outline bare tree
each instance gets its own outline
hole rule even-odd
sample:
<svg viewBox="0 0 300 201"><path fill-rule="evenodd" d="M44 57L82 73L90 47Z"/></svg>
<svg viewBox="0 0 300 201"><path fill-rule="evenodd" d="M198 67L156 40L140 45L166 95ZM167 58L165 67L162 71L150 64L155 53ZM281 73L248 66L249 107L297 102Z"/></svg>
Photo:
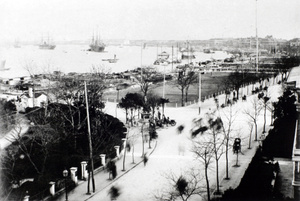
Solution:
<svg viewBox="0 0 300 201"><path fill-rule="evenodd" d="M216 179L217 193L219 193L220 192L219 187L219 161L224 152L224 144L225 136L222 134L223 130L223 123L221 118L220 117L216 117L215 112L211 112L206 114L206 118L203 126L203 119L199 119L200 121L200 127L197 129L203 129L202 132L198 132L198 133L194 131L191 136L194 136L200 133L204 134L208 136L207 138L211 138L209 140L212 150L216 165Z"/></svg>
<svg viewBox="0 0 300 201"><path fill-rule="evenodd" d="M140 133L141 127L140 129L138 124L133 127L130 127L128 134L128 144L129 148L128 146L129 151L131 151L132 155L132 161L133 165L135 163L134 158L134 152L135 144L137 140L140 136L141 131Z"/></svg>
<svg viewBox="0 0 300 201"><path fill-rule="evenodd" d="M183 201L187 201L188 200L193 196L202 196L203 192L205 192L205 191L201 185L201 182L202 178L199 171L193 170L195 169L191 169L187 171L186 171L182 174L178 176L173 173L168 173L164 174L164 176L168 181L171 188L167 189L163 189L161 193L157 195L154 196L156 200L167 200L174 201L179 199Z"/></svg>
<svg viewBox="0 0 300 201"><path fill-rule="evenodd" d="M249 120L249 121L253 123L255 127L255 141L257 141L258 130L257 126L258 127L257 123L258 119L259 116L262 108L259 103L258 97L256 96L254 96L253 99L250 100L251 106L252 107L248 107L242 112L248 116Z"/></svg>
<svg viewBox="0 0 300 201"><path fill-rule="evenodd" d="M231 105L230 104L228 108L221 109L221 111L219 110L219 115L223 123L222 124L221 123L224 136L225 151L226 161L226 175L225 179L229 179L229 155L230 143L232 138L231 135L234 130L233 129L233 125L238 113L237 111L233 111L233 109ZM222 110L222 116L220 113L221 113Z"/></svg>
<svg viewBox="0 0 300 201"><path fill-rule="evenodd" d="M188 91L189 87L191 84L196 82L198 78L198 77L194 71L189 65L184 65L178 73L177 78L174 84L180 89L181 93L181 102L183 107L184 105L184 94L186 95L186 99L185 101L187 102Z"/></svg>
<svg viewBox="0 0 300 201"><path fill-rule="evenodd" d="M145 101L146 103L146 98L149 90L152 83L151 79L156 73L156 71L152 68L150 67L140 68L141 71L139 75L136 75L134 76L138 82L140 86L141 92L143 93Z"/></svg>
<svg viewBox="0 0 300 201"><path fill-rule="evenodd" d="M270 102L269 104L270 97L266 96L263 92L259 94L258 93L258 97L261 101L260 103L264 109L264 118L263 133L267 132L265 131L266 123L266 116L267 108L269 111L270 106L269 108Z"/></svg>
<svg viewBox="0 0 300 201"><path fill-rule="evenodd" d="M211 163L214 155L213 148L213 143L211 138L207 136L202 136L202 138L197 140L194 139L193 142L192 152L195 154L197 159L199 159L204 166L205 178L206 182L206 186L207 200L210 201L210 187L208 173L209 166Z"/></svg>

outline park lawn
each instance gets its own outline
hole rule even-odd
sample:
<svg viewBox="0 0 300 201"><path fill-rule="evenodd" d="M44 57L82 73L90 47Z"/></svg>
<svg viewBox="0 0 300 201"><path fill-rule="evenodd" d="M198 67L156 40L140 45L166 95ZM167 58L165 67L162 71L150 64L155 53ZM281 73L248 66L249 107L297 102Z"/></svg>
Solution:
<svg viewBox="0 0 300 201"><path fill-rule="evenodd" d="M210 73L202 74L201 78L202 82L201 87L201 92L202 100L206 96L211 95L220 91L224 91L224 80L228 77L229 73L223 72L214 72ZM173 81L166 81L165 90L165 98L169 99L170 103L176 103L181 104L181 92L179 88L175 85ZM197 101L199 92L199 81L189 87L188 96L187 101ZM128 93L140 93L141 91L139 86L132 88L127 88L119 91L119 101L123 97ZM150 90L155 94L162 97L163 95L163 83L161 82L156 84L151 85ZM114 90L112 91L105 92L103 96L105 100L116 101L117 97L117 91Z"/></svg>

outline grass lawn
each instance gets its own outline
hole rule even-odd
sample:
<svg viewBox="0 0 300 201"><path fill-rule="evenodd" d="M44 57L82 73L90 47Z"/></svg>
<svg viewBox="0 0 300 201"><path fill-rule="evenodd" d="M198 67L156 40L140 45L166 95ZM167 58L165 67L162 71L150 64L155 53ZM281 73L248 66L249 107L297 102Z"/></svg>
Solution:
<svg viewBox="0 0 300 201"><path fill-rule="evenodd" d="M202 98L207 95L211 95L216 92L224 90L222 86L224 85L222 84L229 74L230 73L218 72L214 72L212 73L203 74L201 77L202 82L201 87L201 94ZM175 85L174 86L173 81L167 81L165 87L165 98L169 99L170 103L176 103L180 104L181 102L181 92L179 88ZM188 99L186 100L191 101L198 100L199 86L198 82L189 87ZM119 100L123 97L128 93L139 93L141 92L140 87L135 87L137 88L130 88L124 89L119 91ZM163 83L158 83L150 87L150 91L152 91L156 94L162 97L163 95ZM104 95L104 100L108 99L110 101L116 100L117 98L117 91L111 91L109 92L105 92Z"/></svg>

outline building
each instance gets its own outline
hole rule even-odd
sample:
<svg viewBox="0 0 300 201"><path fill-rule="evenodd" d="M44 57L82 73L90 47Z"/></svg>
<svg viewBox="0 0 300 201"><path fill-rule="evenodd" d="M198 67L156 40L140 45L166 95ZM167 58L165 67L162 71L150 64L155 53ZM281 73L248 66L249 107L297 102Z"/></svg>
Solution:
<svg viewBox="0 0 300 201"><path fill-rule="evenodd" d="M28 92L27 92L23 94L19 97L20 103L20 107L26 108L29 107L42 107L48 102L48 98L46 94L43 92L33 92L32 88L29 88Z"/></svg>
<svg viewBox="0 0 300 201"><path fill-rule="evenodd" d="M300 38L296 38L289 41L291 47L299 47L300 45Z"/></svg>
<svg viewBox="0 0 300 201"><path fill-rule="evenodd" d="M296 124L294 140L293 147L292 162L293 160L293 178L292 183L294 191L294 199L296 200L300 200L300 65L299 67L295 67L290 71L286 84L286 88L289 88L295 90L297 99L296 103L296 108L298 115Z"/></svg>

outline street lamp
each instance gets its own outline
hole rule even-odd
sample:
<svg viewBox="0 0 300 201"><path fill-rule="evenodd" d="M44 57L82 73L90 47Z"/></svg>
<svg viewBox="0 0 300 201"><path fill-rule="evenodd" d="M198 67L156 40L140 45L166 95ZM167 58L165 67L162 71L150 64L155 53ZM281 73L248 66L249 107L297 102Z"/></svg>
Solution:
<svg viewBox="0 0 300 201"><path fill-rule="evenodd" d="M200 70L199 72L199 89L198 102L199 110L199 114L200 116L201 104L201 76L202 72Z"/></svg>
<svg viewBox="0 0 300 201"><path fill-rule="evenodd" d="M68 201L67 188L67 184L68 170L65 169L63 172L63 176L65 181L65 189L66 195L65 193L66 199L64 200Z"/></svg>
<svg viewBox="0 0 300 201"><path fill-rule="evenodd" d="M117 90L117 94L116 107L116 112L115 110L116 114L116 119L117 117L117 110L119 102L119 91L120 89L118 85L116 89Z"/></svg>

